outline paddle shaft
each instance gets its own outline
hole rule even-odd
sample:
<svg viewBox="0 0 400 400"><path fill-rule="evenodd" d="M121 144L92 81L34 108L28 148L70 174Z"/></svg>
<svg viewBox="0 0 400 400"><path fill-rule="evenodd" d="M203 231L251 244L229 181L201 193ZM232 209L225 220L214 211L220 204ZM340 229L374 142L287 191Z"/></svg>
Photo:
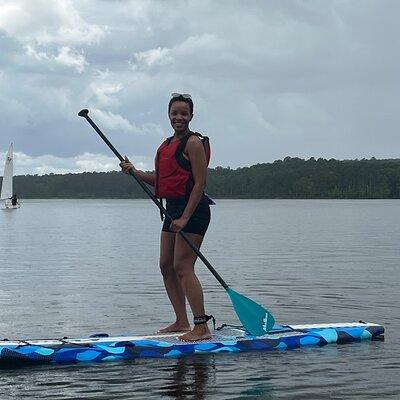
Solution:
<svg viewBox="0 0 400 400"><path fill-rule="evenodd" d="M182 230L178 232L190 247L203 262L210 271L223 287L226 291L229 287L227 284L218 273L201 252L192 242L188 237ZM136 181L146 193L164 215L167 219L168 218L171 222L173 219L166 210L161 203L154 195L145 183L130 169L129 173ZM84 117L103 140L120 161L124 163L125 159L121 155L115 148L107 138L88 115L88 113L82 113L83 109L78 115Z"/></svg>

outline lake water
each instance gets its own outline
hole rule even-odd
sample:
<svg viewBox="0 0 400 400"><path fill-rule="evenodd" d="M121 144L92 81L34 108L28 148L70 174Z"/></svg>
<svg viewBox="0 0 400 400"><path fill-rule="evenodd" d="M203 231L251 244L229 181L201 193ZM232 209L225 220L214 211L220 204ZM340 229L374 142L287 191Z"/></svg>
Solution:
<svg viewBox="0 0 400 400"><path fill-rule="evenodd" d="M0 399L161 399L353 399L400 398L400 288L400 201L392 200L357 201L349 200L220 200L212 210L212 220L202 251L230 286L267 307L281 323L325 323L363 320L383 324L386 329L386 341L370 342L278 352L208 355L177 359L142 359L128 362L63 366L47 366L1 371ZM164 291L158 265L160 220L157 209L147 200L25 200L18 211L0 211L0 337L13 338L84 336L104 331L110 334L151 333L172 321L173 314ZM198 261L197 269L205 291L207 312L217 317L217 323L237 323L229 298L206 268Z"/></svg>

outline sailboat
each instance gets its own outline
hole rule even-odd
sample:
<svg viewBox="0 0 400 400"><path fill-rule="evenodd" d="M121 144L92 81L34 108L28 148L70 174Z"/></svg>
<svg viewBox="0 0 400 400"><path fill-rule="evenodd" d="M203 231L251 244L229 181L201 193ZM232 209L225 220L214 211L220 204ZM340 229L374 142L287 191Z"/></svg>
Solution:
<svg viewBox="0 0 400 400"><path fill-rule="evenodd" d="M16 200L16 195L14 198L13 187L13 144L11 143L6 157L3 177L0 198L1 203L5 202L4 203L4 207L7 209L16 209L20 207L20 204Z"/></svg>

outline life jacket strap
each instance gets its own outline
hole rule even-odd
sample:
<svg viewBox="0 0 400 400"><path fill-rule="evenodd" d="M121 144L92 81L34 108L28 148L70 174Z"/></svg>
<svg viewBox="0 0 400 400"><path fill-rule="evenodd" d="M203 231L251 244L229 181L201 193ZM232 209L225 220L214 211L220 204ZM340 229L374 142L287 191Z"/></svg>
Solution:
<svg viewBox="0 0 400 400"><path fill-rule="evenodd" d="M159 212L160 210L160 215L161 221L164 221L164 217L165 218L163 213L160 208ZM159 200L161 204L162 207L165 208L163 202L163 198L160 198Z"/></svg>
<svg viewBox="0 0 400 400"><path fill-rule="evenodd" d="M190 131L181 141L177 149L175 154L175 158L180 167L188 171L191 171L191 165L189 160L184 157L184 152L188 139L192 136L197 136L202 142L206 157L207 165L209 164L210 156L211 153L209 139L207 136L203 136L200 132L194 132Z"/></svg>

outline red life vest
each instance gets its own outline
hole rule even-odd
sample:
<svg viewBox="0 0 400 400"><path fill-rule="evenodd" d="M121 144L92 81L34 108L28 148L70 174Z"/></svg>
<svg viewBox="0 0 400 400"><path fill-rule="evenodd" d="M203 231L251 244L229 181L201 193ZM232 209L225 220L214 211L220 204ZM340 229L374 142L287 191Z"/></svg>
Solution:
<svg viewBox="0 0 400 400"><path fill-rule="evenodd" d="M166 139L161 145L157 151L155 162L155 171L156 175L155 188L155 197L162 198L176 199L185 197L189 195L193 187L194 183L190 162L184 155L184 151L188 140L190 136L195 135L201 139L206 155L207 165L209 164L210 156L210 151L209 138L201 135L200 133L190 132L181 139L176 141L172 141L173 137Z"/></svg>

